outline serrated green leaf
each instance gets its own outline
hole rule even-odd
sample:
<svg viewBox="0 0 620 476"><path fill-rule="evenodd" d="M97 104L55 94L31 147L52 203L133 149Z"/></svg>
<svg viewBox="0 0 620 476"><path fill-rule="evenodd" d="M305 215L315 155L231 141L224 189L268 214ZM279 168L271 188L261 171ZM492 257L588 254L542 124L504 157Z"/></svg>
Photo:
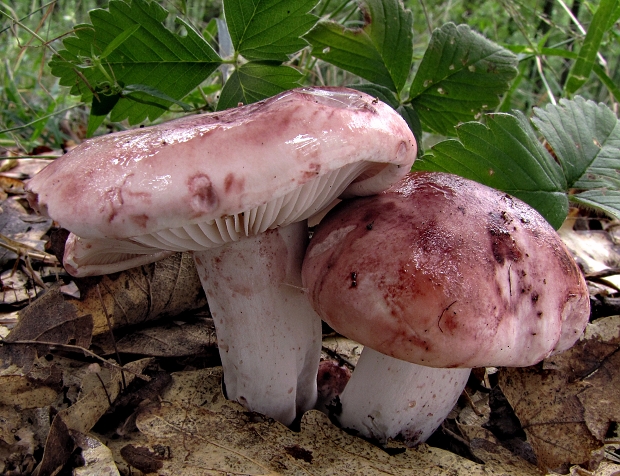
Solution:
<svg viewBox="0 0 620 476"><path fill-rule="evenodd" d="M565 219L568 209L568 200L565 192L567 186L561 170L550 155L537 139L532 128L527 120L521 113L509 114L498 113L487 116L487 126L476 122L467 122L457 128L458 141L453 139L438 143L424 156L414 163L413 170L433 170L453 173L476 181L511 194L521 199L539 211L557 229Z"/></svg>
<svg viewBox="0 0 620 476"><path fill-rule="evenodd" d="M273 96L283 91L297 87L302 74L294 68L286 66L265 64L254 62L250 62L241 66L234 71L223 88L218 103L217 110L222 110L238 106L239 103L248 104Z"/></svg>
<svg viewBox="0 0 620 476"><path fill-rule="evenodd" d="M133 84L123 88L121 92L123 97L128 97L133 94L138 93L144 93L148 97L163 99L164 101L172 103L177 105L187 112L191 110L191 106L181 101L175 99L169 96L154 88L150 87L146 85L137 84ZM144 99L139 99L140 101L144 101Z"/></svg>
<svg viewBox="0 0 620 476"><path fill-rule="evenodd" d="M473 31L467 26L448 23L433 32L430 42L410 89L410 97L423 125L428 129L444 135L454 135L454 128L458 123L472 120L481 111L493 109L499 104L500 96L509 89L510 83L517 73L517 59L514 54Z"/></svg>
<svg viewBox="0 0 620 476"><path fill-rule="evenodd" d="M573 195L570 197L573 202L600 210L608 214L616 219L620 220L620 191L616 190L592 190Z"/></svg>
<svg viewBox="0 0 620 476"><path fill-rule="evenodd" d="M108 44L103 52L99 57L101 59L107 58L108 56L130 37L140 28L140 24L135 24L125 30L115 38Z"/></svg>
<svg viewBox="0 0 620 476"><path fill-rule="evenodd" d="M120 93L109 94L105 93L99 89L96 96L94 94L91 106L91 115L96 116L101 116L105 117L114 107L117 104L121 97Z"/></svg>
<svg viewBox="0 0 620 476"><path fill-rule="evenodd" d="M307 43L300 37L313 27L319 17L309 13L319 0L224 0L223 5L226 20L235 51L247 59L257 60L286 61L289 55L294 53L305 47Z"/></svg>
<svg viewBox="0 0 620 476"><path fill-rule="evenodd" d="M135 30L131 36L131 41L124 41L109 53L102 65L119 86L144 85L176 100L181 99L215 71L221 60L208 43L190 26L181 20L175 20L183 25L187 34L181 37L167 29L162 23L169 13L156 3L145 0L132 0L130 4L121 0L112 0L109 4L109 10L97 9L90 12L91 25L81 25L76 28L76 36L67 37L63 42L64 48L51 61L52 74L60 78L60 84L72 87L71 94L82 96L82 100L91 102L93 89L107 82L105 75L96 67L85 64L93 53L100 56L124 32ZM148 118L152 120L162 114L171 102L142 93L135 93L133 98L121 98L111 111L111 121L129 119L130 125L141 122ZM157 105L143 104L150 101Z"/></svg>
<svg viewBox="0 0 620 476"><path fill-rule="evenodd" d="M412 33L413 18L411 11L405 9L400 0L365 0L360 3L365 19L364 27L351 29L331 21L319 22L305 37L312 46L312 54L316 57L355 74L367 80L385 87L398 94L400 93L405 84L411 67L413 50Z"/></svg>
<svg viewBox="0 0 620 476"><path fill-rule="evenodd" d="M613 112L606 106L577 96L574 100L561 99L559 105L549 105L544 109L535 108L532 121L553 149L562 168L569 187L588 190L607 187L618 190L620 186L620 123Z"/></svg>
<svg viewBox="0 0 620 476"><path fill-rule="evenodd" d="M417 157L419 158L424 155L423 142L423 130L422 125L418 116L414 108L410 104L406 104L398 107L397 112L404 118L408 125L410 129L413 133L417 143Z"/></svg>
<svg viewBox="0 0 620 476"><path fill-rule="evenodd" d="M598 53L604 34L610 26L609 23L610 17L613 17L618 4L618 0L601 0L589 26L583 43L579 51L578 58L571 68L565 87L565 91L569 96L573 94L588 80Z"/></svg>

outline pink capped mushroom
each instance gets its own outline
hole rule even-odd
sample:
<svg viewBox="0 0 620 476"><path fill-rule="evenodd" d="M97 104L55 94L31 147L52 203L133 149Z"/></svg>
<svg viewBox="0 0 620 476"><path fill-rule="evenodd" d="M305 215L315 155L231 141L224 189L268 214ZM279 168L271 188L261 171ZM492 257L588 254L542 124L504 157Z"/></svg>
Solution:
<svg viewBox="0 0 620 476"><path fill-rule="evenodd" d="M321 321L306 300L301 285L301 265L308 239L306 219L329 206L336 198L379 193L408 173L416 155L416 143L405 121L388 106L363 93L343 88L305 88L285 92L255 104L220 112L186 117L159 125L112 134L87 141L36 175L27 185L31 205L71 232L63 260L68 271L76 276L110 273L156 260L173 251L192 251L214 317L228 398L287 424L315 404L317 367L320 359Z"/></svg>
<svg viewBox="0 0 620 476"><path fill-rule="evenodd" d="M337 418L342 426L384 443L388 438L399 438L412 446L427 439L448 414L464 388L471 368L487 366L530 366L575 344L589 319L589 298L584 278L556 232L535 210L514 197L463 178L443 173L412 173L380 195L346 201L335 207L317 227L308 248L302 270L302 279L313 307L334 330L366 346L347 386L339 397L342 410Z"/></svg>

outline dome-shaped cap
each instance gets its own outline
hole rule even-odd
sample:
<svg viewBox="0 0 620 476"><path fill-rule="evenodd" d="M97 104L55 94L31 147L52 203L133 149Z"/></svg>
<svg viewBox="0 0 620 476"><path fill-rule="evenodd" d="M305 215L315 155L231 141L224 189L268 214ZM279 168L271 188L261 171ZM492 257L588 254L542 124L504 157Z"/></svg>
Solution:
<svg viewBox="0 0 620 476"><path fill-rule="evenodd" d="M141 243L166 249L202 249L306 218L321 210L340 194L365 195L380 192L408 172L416 156L415 140L405 121L389 106L363 93L345 88L304 88L285 92L261 102L221 112L190 116L158 125L102 136L85 142L47 167L28 183L29 200L34 207L82 238L137 238Z"/></svg>
<svg viewBox="0 0 620 476"><path fill-rule="evenodd" d="M375 350L402 360L433 367L526 366L538 362L552 353L565 350L579 338L589 318L589 298L584 278L556 232L536 211L516 198L469 180L443 173L419 173L409 175L391 189L377 196L351 200L337 206L318 226L307 250L302 273L312 305L325 321L337 331Z"/></svg>

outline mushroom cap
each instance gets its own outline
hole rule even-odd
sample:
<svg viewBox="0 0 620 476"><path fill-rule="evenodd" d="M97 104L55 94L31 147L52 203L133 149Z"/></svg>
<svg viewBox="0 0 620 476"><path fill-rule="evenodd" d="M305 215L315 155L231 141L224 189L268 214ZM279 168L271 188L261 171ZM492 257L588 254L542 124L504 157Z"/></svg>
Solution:
<svg viewBox="0 0 620 476"><path fill-rule="evenodd" d="M377 351L402 360L433 367L527 366L568 348L579 338L589 318L589 298L584 278L556 232L535 210L516 198L469 180L443 173L414 173L380 195L350 200L333 209L318 226L307 250L302 272L303 282L313 306L325 321L337 331Z"/></svg>
<svg viewBox="0 0 620 476"><path fill-rule="evenodd" d="M153 126L102 136L86 141L36 175L27 185L31 205L80 237L120 239L146 237L141 243L164 249L203 249L247 235L306 218L324 207L340 194L371 194L385 189L409 171L416 155L415 140L405 121L390 107L363 93L346 88L304 88L284 92L261 102L221 112L190 116ZM213 225L218 219L223 230L214 243L200 244L201 240L208 241L209 231L199 230L199 224ZM298 188L305 185L301 195Z"/></svg>

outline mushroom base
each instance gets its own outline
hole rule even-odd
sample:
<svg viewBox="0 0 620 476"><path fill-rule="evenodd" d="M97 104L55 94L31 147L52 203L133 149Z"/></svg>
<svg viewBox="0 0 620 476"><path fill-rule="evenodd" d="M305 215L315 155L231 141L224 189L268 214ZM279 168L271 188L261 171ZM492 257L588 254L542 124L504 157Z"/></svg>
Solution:
<svg viewBox="0 0 620 476"><path fill-rule="evenodd" d="M466 384L471 368L456 368L450 369L426 367L396 359L365 347L351 378L339 398L342 406L342 413L337 417L342 427L358 431L361 436L384 443L389 439L396 439L412 447L427 440L445 419L456 403Z"/></svg>
<svg viewBox="0 0 620 476"><path fill-rule="evenodd" d="M200 278L203 284L214 320L224 375L224 381L228 398L239 402L252 411L260 412L289 426L298 415L314 407L317 396L316 380L321 348L321 320L309 304L301 283L301 266L307 242L307 227L304 221L250 237L210 250L193 253Z"/></svg>

